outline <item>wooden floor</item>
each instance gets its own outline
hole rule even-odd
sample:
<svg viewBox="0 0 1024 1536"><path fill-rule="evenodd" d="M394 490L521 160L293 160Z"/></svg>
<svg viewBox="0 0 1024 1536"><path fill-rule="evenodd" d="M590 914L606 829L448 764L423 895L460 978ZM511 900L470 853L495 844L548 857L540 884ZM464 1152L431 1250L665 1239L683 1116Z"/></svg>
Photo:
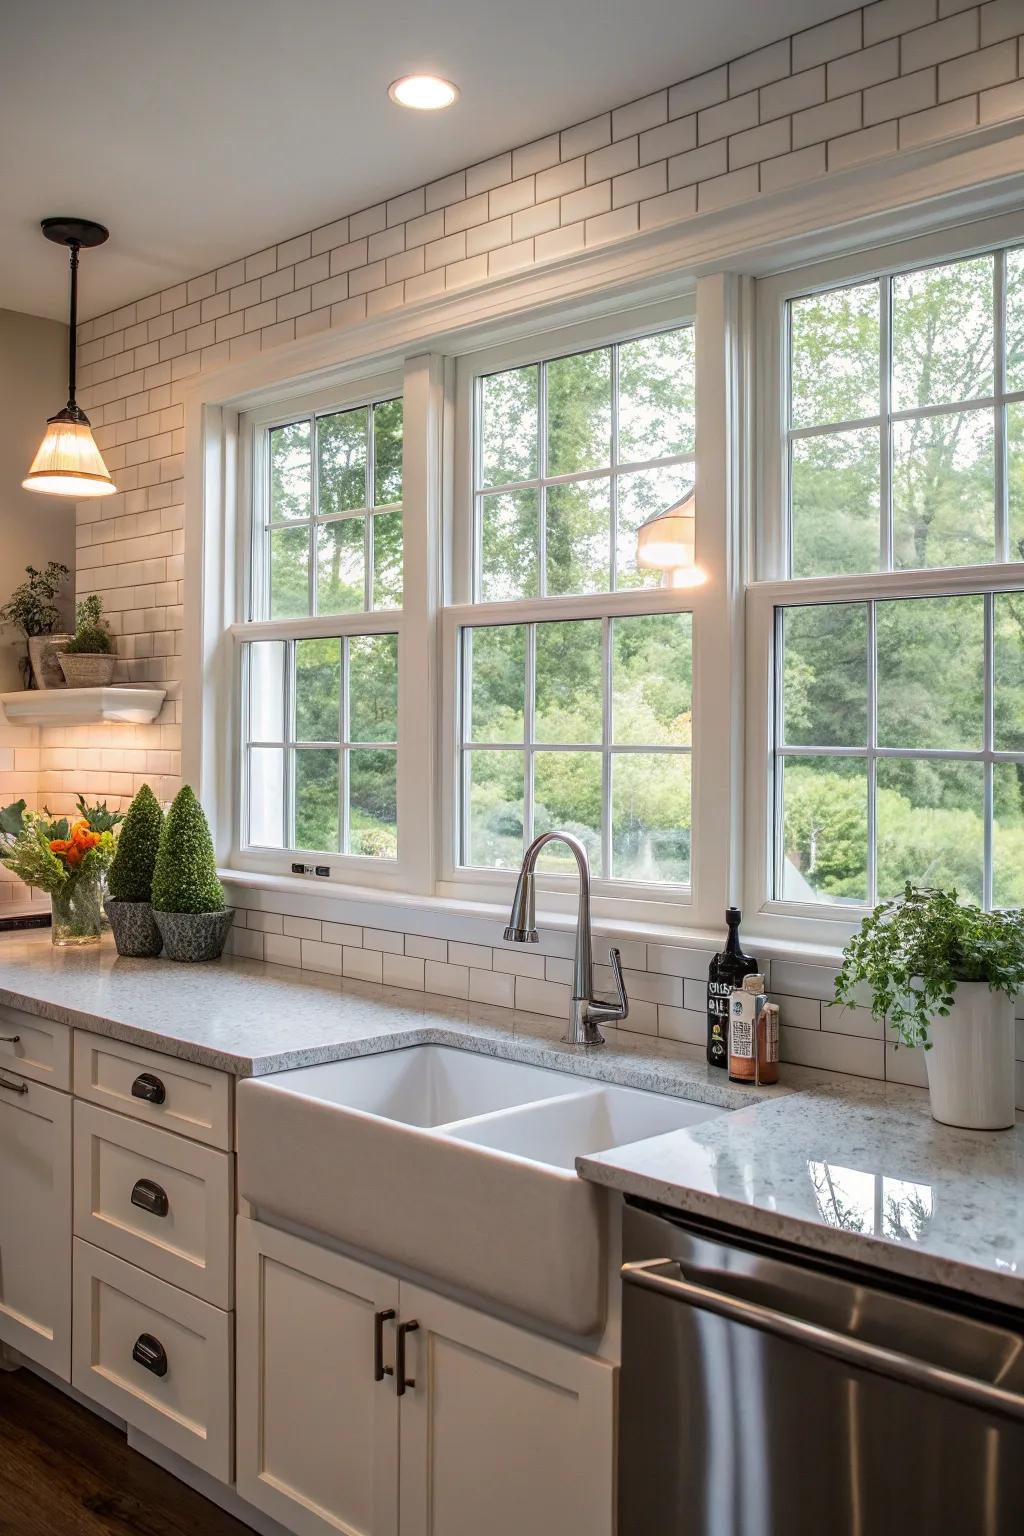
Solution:
<svg viewBox="0 0 1024 1536"><path fill-rule="evenodd" d="M24 1369L11 1373L0 1371L0 1536L251 1536L250 1530L126 1445L124 1434Z"/></svg>

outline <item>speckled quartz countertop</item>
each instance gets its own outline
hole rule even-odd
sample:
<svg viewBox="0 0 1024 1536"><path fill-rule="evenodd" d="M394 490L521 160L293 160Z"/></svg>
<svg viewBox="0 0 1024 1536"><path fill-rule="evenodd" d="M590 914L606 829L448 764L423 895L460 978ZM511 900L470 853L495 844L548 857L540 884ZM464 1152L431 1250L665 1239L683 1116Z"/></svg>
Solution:
<svg viewBox="0 0 1024 1536"><path fill-rule="evenodd" d="M561 1044L562 1021L231 958L207 966L118 959L108 939L98 951L55 950L45 933L0 935L0 1003L246 1077L422 1043L448 1044L717 1105L735 1111L686 1130L577 1160L580 1173L595 1183L738 1227L1024 1309L1024 1117L1013 1131L992 1134L954 1130L932 1121L925 1091L789 1066L776 1090L733 1087L696 1048L608 1029L608 1047L594 1053Z"/></svg>

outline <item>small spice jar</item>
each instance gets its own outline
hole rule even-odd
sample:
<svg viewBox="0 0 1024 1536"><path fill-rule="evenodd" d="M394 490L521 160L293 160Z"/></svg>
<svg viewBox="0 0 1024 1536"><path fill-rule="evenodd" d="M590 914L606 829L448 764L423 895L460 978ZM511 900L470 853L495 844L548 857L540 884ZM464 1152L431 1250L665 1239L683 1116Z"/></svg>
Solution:
<svg viewBox="0 0 1024 1536"><path fill-rule="evenodd" d="M754 973L744 978L742 986L731 994L729 1016L729 1078L734 1081L769 1085L777 1082L779 1074L779 1011L777 1005L768 1002L764 989L764 976Z"/></svg>

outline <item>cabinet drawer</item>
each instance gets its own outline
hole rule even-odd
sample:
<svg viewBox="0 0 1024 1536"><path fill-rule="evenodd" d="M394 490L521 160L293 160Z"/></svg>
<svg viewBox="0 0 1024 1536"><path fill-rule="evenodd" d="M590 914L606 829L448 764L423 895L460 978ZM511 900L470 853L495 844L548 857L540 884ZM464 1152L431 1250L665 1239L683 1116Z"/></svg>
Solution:
<svg viewBox="0 0 1024 1536"><path fill-rule="evenodd" d="M74 1075L76 1095L108 1108L226 1150L232 1146L231 1105L231 1079L227 1074L149 1050L82 1031L74 1031Z"/></svg>
<svg viewBox="0 0 1024 1536"><path fill-rule="evenodd" d="M67 1095L0 1068L0 1339L67 1381L70 1377L71 1321L71 1285L70 1268L72 1168L71 1155L72 1099Z"/></svg>
<svg viewBox="0 0 1024 1536"><path fill-rule="evenodd" d="M232 1478L232 1359L231 1314L214 1307L77 1238L74 1242L74 1317L72 1383L78 1390L183 1458L226 1483Z"/></svg>
<svg viewBox="0 0 1024 1536"><path fill-rule="evenodd" d="M74 1225L76 1235L223 1309L232 1305L231 1234L233 1223L232 1160L230 1154L185 1140L181 1137L78 1100L74 1118L75 1174Z"/></svg>
<svg viewBox="0 0 1024 1536"><path fill-rule="evenodd" d="M7 1068L22 1076L67 1091L71 1082L71 1030L67 1025L39 1017L27 1011L0 1003L0 1069Z"/></svg>

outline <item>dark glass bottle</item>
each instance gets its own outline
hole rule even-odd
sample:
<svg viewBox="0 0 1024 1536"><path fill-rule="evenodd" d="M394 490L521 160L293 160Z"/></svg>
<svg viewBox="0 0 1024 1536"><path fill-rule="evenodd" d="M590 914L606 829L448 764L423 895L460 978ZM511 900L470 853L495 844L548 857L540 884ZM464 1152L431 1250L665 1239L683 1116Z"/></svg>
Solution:
<svg viewBox="0 0 1024 1536"><path fill-rule="evenodd" d="M744 954L740 946L738 929L741 917L740 909L731 906L726 912L728 935L724 950L714 956L709 964L707 1008L707 1059L709 1064L727 1070L729 1057L728 1042L728 1021L729 999L732 991L741 986L744 977L757 971L757 960Z"/></svg>

